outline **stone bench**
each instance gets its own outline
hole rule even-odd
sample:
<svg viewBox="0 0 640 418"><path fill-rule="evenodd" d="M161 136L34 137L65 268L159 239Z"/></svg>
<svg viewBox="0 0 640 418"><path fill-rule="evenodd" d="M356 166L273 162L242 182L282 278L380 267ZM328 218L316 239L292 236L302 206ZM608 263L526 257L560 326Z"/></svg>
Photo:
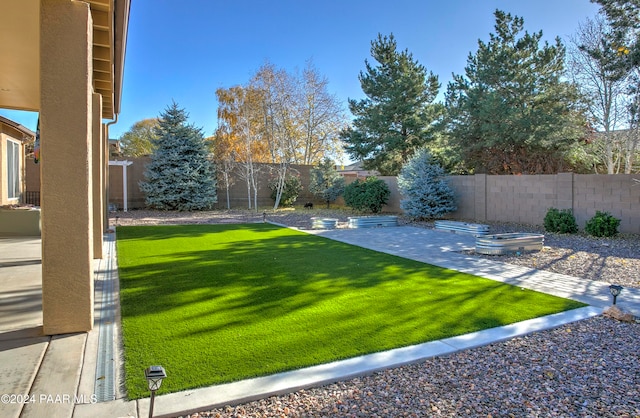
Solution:
<svg viewBox="0 0 640 418"><path fill-rule="evenodd" d="M483 224L467 223L458 221L440 220L436 220L435 223L435 229L447 231L456 233L471 234L477 237L480 236L487 235L489 232L489 226Z"/></svg>
<svg viewBox="0 0 640 418"><path fill-rule="evenodd" d="M494 255L500 255L530 251L539 251L543 249L544 235L540 234L522 233L506 233L504 234L495 234L476 237L476 252L481 254Z"/></svg>
<svg viewBox="0 0 640 418"><path fill-rule="evenodd" d="M348 227L351 228L383 227L398 226L397 216L367 216L363 217L348 217Z"/></svg>

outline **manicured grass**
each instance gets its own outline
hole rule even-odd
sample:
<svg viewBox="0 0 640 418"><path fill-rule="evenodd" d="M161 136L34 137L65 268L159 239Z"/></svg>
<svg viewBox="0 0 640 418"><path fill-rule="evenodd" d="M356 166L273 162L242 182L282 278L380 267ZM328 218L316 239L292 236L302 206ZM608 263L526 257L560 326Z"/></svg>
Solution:
<svg viewBox="0 0 640 418"><path fill-rule="evenodd" d="M349 245L268 224L118 227L117 238L127 391L131 399L149 396L142 370L151 365L164 365L168 375L159 394L258 376L467 333L584 306L580 303Z"/></svg>

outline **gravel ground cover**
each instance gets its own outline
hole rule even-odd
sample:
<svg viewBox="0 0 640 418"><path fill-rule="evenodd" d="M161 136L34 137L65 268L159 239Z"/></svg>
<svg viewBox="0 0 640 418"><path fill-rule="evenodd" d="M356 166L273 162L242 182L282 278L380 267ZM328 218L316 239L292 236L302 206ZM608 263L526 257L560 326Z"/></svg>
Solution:
<svg viewBox="0 0 640 418"><path fill-rule="evenodd" d="M459 417L640 417L640 324L620 322L602 315L591 319L499 343L376 373L372 375L239 405L199 412L188 417ZM599 280L640 289L640 236L624 235L610 239L600 239L578 234L567 235L545 234L545 247L543 251L515 256L475 256L567 274L591 280ZM118 214L118 225L144 224L239 222L258 222L263 220L263 214L244 211L229 211L190 213L133 211ZM310 216L333 217L344 223L352 215L345 211L283 211L266 213L267 220L301 228L310 228ZM543 232L539 227L489 222L492 233L509 232ZM401 223L428 228L433 226L427 222L414 222L401 218ZM111 222L116 224L115 213Z"/></svg>

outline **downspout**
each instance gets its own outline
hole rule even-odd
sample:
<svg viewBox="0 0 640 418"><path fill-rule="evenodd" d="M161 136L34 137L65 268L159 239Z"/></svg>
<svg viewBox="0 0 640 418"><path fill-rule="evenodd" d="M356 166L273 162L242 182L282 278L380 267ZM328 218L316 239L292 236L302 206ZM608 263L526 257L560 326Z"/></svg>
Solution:
<svg viewBox="0 0 640 418"><path fill-rule="evenodd" d="M109 126L110 126L117 123L118 121L119 114L117 112L115 115L115 119L113 121L109 122L105 125L108 131Z"/></svg>
<svg viewBox="0 0 640 418"><path fill-rule="evenodd" d="M109 230L109 212L108 208L109 204L108 199L109 201L109 162L110 158L109 137L109 127L117 123L118 121L119 113L115 113L115 119L105 124L105 132L104 130L105 138L105 144L104 169L104 177L103 181L104 191L105 195L103 201L103 209L104 217L103 222L105 231Z"/></svg>

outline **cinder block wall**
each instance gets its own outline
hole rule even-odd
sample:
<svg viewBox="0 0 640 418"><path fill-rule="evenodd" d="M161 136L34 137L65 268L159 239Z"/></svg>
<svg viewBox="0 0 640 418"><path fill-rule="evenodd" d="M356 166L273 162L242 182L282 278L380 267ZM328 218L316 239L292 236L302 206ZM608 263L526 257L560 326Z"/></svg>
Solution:
<svg viewBox="0 0 640 418"><path fill-rule="evenodd" d="M149 157L126 158L134 163L128 167L127 177L128 197L128 209L140 209L145 207L145 197L139 186L139 182L144 180L145 167L150 160ZM258 186L258 207L265 207L273 206L274 202L270 197L271 192L268 186L269 179L276 176L273 170L275 166L267 164L255 164L260 172ZM109 203L117 205L118 209L123 209L122 166L110 166L109 175ZM247 185L245 180L236 175L229 189L229 199L231 208L248 208ZM324 204L315 198L308 190L310 166L293 165L290 172L300 176L303 187L296 204L303 204L307 202L313 202L315 206ZM218 202L215 208L220 209L227 209L227 190L222 181L218 179ZM253 206L253 191L251 197Z"/></svg>
<svg viewBox="0 0 640 418"><path fill-rule="evenodd" d="M640 233L640 184L632 180L639 175L581 175L570 173L562 173L555 175L490 176L482 175L449 177L449 183L456 192L458 210L450 215L451 218L480 221L502 221L541 225L549 208L572 209L579 227L584 228L585 224L598 210L608 212L621 220L619 231L629 233Z"/></svg>
<svg viewBox="0 0 640 418"><path fill-rule="evenodd" d="M549 207L557 207L556 200L556 184L554 175L522 176L487 176L486 198L487 212L487 220L504 221L523 223L530 223L529 220L543 219Z"/></svg>
<svg viewBox="0 0 640 418"><path fill-rule="evenodd" d="M137 158L127 158L125 159L134 163L126 167L127 173L128 205L128 209L140 209L145 207L145 197L139 186L139 182L144 178L144 172L146 164L150 161L148 157L141 157ZM120 166L109 166L109 177L108 200L108 204L115 204L120 211L124 208L123 190L123 173L124 167Z"/></svg>
<svg viewBox="0 0 640 418"><path fill-rule="evenodd" d="M476 182L483 184L483 179L486 179L486 176L482 176L482 180L478 181L475 176L451 176L447 179L449 184L454 191L455 195L456 203L458 210L450 215L456 219L462 219L473 220L480 216L486 220L486 208L483 201L476 202L475 193ZM478 193L478 196L484 196L484 193Z"/></svg>
<svg viewBox="0 0 640 418"><path fill-rule="evenodd" d="M570 173L561 173L556 175L497 176L480 174L468 176L449 176L448 180L456 195L458 210L448 216L453 219L477 221L502 221L541 225L549 208L572 209L581 228L599 210L608 212L621 220L620 231L628 233L640 233L640 185L632 180L640 175L581 175ZM149 158L132 158L133 164L128 169L129 209L145 208L144 196L138 186ZM116 203L121 210L123 206L122 195L122 167L111 166L110 173L109 203ZM246 182L237 176L229 191L231 208L248 208ZM310 166L294 166L301 178L304 188L296 204L311 202L318 207L323 207L324 203L315 198L308 190ZM274 205L266 181L270 176L268 165L261 165L264 174L259 177L258 207L268 207ZM389 203L383 208L383 212L401 212L400 203L401 198L395 177L379 177L389 186L391 193ZM226 190L219 180L217 209L226 209ZM344 201L340 198L333 206L343 205ZM347 177L347 184L354 181L356 177Z"/></svg>
<svg viewBox="0 0 640 418"><path fill-rule="evenodd" d="M575 175L573 184L574 212L577 221L581 226L594 215L597 210L608 212L615 217L621 219L620 231L625 232L640 233L640 184L632 180L640 176L619 174L620 175Z"/></svg>

